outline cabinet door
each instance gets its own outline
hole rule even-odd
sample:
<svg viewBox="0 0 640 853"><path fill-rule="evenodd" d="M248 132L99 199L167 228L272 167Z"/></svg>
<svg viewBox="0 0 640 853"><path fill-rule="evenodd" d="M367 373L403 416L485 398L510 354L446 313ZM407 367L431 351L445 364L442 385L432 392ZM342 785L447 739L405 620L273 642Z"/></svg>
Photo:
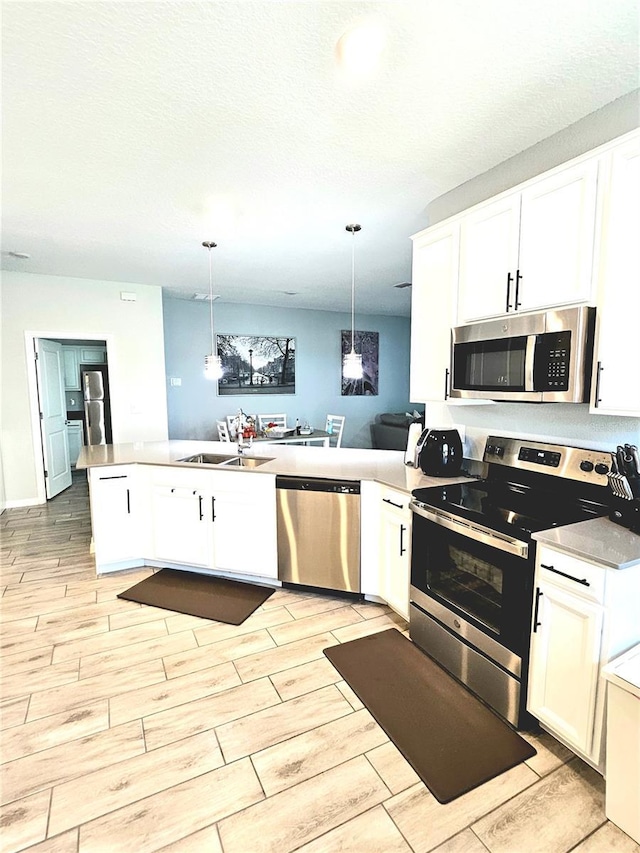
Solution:
<svg viewBox="0 0 640 853"><path fill-rule="evenodd" d="M83 347L78 350L79 358L79 362L82 364L102 364L106 363L106 350L102 347Z"/></svg>
<svg viewBox="0 0 640 853"><path fill-rule="evenodd" d="M142 506L146 499L139 486L135 466L114 466L101 468L91 468L89 477L92 527L96 565L99 571L108 564L142 559L144 555L146 524L146 515Z"/></svg>
<svg viewBox="0 0 640 853"><path fill-rule="evenodd" d="M457 222L446 227L431 230L415 237L413 245L411 331L410 398L412 402L443 401L448 397L451 341L451 328L454 324L456 294L457 289L459 247L459 227Z"/></svg>
<svg viewBox="0 0 640 853"><path fill-rule="evenodd" d="M153 549L155 559L213 568L214 539L212 523L212 496L196 486L175 486L154 484L152 491L153 535Z"/></svg>
<svg viewBox="0 0 640 853"><path fill-rule="evenodd" d="M214 528L215 534L215 568L221 571L277 578L276 510L275 477L271 475L240 472L214 472L212 481L213 485Z"/></svg>
<svg viewBox="0 0 640 853"><path fill-rule="evenodd" d="M411 512L408 508L409 497L401 493L384 490L381 505L381 567L380 565L382 595L391 608L408 621L409 617L410 573Z"/></svg>
<svg viewBox="0 0 640 853"><path fill-rule="evenodd" d="M78 349L74 347L63 346L62 350L64 370L64 381L66 390L81 390L80 381L78 353Z"/></svg>
<svg viewBox="0 0 640 853"><path fill-rule="evenodd" d="M536 607L537 622L532 637L527 708L544 725L588 757L592 752L597 689L599 676L603 610L602 606L573 595L549 583L540 583L536 589L537 600Z"/></svg>
<svg viewBox="0 0 640 853"><path fill-rule="evenodd" d="M637 335L640 306L640 134L610 154L608 165L608 189L605 200L599 257L598 284L597 334L592 406L592 413L640 416L640 379L638 375Z"/></svg>
<svg viewBox="0 0 640 853"><path fill-rule="evenodd" d="M523 311L589 301L592 296L592 280L598 164L597 157L535 182L522 191L520 232L518 298L515 308Z"/></svg>
<svg viewBox="0 0 640 853"><path fill-rule="evenodd" d="M518 249L520 206L520 194L514 194L487 205L464 217L461 222L458 324L503 314L515 309L515 277L518 264Z"/></svg>
<svg viewBox="0 0 640 853"><path fill-rule="evenodd" d="M67 422L66 426L68 439L70 464L75 467L83 443L82 428L82 424L78 422Z"/></svg>

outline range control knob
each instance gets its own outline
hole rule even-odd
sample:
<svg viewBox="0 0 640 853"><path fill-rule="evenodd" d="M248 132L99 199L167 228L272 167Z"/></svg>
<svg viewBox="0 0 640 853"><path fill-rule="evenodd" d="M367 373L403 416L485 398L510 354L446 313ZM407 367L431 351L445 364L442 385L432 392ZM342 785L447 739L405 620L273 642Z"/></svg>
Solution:
<svg viewBox="0 0 640 853"><path fill-rule="evenodd" d="M579 466L581 470L587 472L591 472L594 468L594 467L593 463L588 460L585 460L581 461L580 466Z"/></svg>
<svg viewBox="0 0 640 853"><path fill-rule="evenodd" d="M608 474L609 470L609 466L604 463L600 463L596 464L595 469L596 473L601 474L599 475L604 475Z"/></svg>

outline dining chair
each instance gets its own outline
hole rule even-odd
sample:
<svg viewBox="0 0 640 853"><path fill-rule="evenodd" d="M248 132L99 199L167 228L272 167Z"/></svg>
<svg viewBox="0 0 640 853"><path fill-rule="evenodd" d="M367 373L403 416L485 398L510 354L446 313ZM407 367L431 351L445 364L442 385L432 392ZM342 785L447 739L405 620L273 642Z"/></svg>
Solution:
<svg viewBox="0 0 640 853"><path fill-rule="evenodd" d="M230 442L230 435L229 428L227 422L222 420L216 421L218 436L219 441L226 442Z"/></svg>
<svg viewBox="0 0 640 853"><path fill-rule="evenodd" d="M328 414L326 420L325 431L331 434L330 442L330 446L337 448L341 447L342 436L346 417L344 416ZM334 438L336 443L332 443Z"/></svg>
<svg viewBox="0 0 640 853"><path fill-rule="evenodd" d="M270 423L276 424L276 426L285 429L287 428L286 419L286 414L282 413L280 414L258 414L258 428L261 432Z"/></svg>

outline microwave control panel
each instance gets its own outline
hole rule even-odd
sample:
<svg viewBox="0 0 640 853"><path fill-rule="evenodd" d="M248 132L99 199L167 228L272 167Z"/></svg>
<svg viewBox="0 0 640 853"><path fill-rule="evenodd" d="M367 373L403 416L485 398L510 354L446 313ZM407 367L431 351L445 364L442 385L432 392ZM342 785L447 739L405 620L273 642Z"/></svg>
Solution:
<svg viewBox="0 0 640 853"><path fill-rule="evenodd" d="M536 389L542 391L567 391L569 386L569 367L571 347L571 332L567 330L562 332L548 333L538 336L538 342L536 348L536 362L534 368L536 377L535 384Z"/></svg>

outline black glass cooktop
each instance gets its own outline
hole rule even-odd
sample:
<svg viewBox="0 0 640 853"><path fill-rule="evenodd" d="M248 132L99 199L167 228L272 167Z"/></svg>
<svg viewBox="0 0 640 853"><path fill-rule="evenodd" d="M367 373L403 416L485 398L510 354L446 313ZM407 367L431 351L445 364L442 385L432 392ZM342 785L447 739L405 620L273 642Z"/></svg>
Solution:
<svg viewBox="0 0 640 853"><path fill-rule="evenodd" d="M574 495L568 494L562 489L544 491L510 483L494 483L484 480L413 490L412 495L416 501L482 525L493 530L512 536L528 540L534 532L568 524L607 514L607 507L584 501Z"/></svg>

